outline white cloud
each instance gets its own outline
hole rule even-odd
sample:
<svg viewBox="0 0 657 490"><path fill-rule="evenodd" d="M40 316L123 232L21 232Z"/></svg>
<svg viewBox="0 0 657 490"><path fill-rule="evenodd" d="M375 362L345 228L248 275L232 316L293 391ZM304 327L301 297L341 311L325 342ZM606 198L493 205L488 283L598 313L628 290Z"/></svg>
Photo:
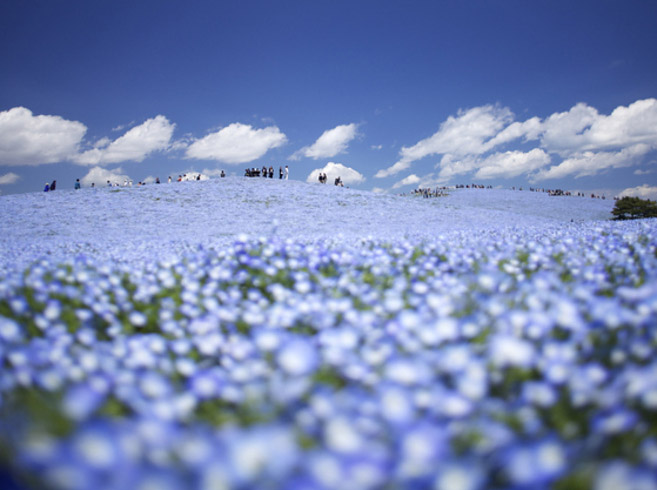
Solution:
<svg viewBox="0 0 657 490"><path fill-rule="evenodd" d="M322 168L316 169L311 172L307 178L307 182L311 183L314 182L318 182L319 173L325 173L329 184L333 184L336 177L340 177L343 183L346 185L358 184L365 181L365 177L357 171L340 163L330 162Z"/></svg>
<svg viewBox="0 0 657 490"><path fill-rule="evenodd" d="M510 178L529 173L541 168L550 163L550 156L542 150L536 148L526 153L518 151L509 151L502 153L496 153L484 159L478 165L478 170L473 176L478 179Z"/></svg>
<svg viewBox="0 0 657 490"><path fill-rule="evenodd" d="M354 123L341 125L329 130L326 130L312 145L302 148L293 154L290 158L296 160L302 156L315 159L332 157L345 151L348 145L358 134L357 130L358 125Z"/></svg>
<svg viewBox="0 0 657 490"><path fill-rule="evenodd" d="M487 105L459 112L457 117L450 116L440 126L439 130L431 136L422 140L410 147L403 147L400 152L401 158L392 166L377 172L376 177L387 177L409 168L413 162L432 155L447 154L456 156L477 155L487 151L492 147L487 141L493 138L512 120L513 116L509 109L496 106Z"/></svg>
<svg viewBox="0 0 657 490"><path fill-rule="evenodd" d="M119 125L113 128L112 129L113 132L118 132L123 130L128 127L133 126L135 123L135 121L131 121L130 123L126 124Z"/></svg>
<svg viewBox="0 0 657 490"><path fill-rule="evenodd" d="M125 180L131 180L130 177L122 173L124 171L120 168L109 170L98 166L90 169L88 173L81 179L81 184L85 186L90 186L93 182L97 188L98 187L106 186L108 180L113 184L123 185Z"/></svg>
<svg viewBox="0 0 657 490"><path fill-rule="evenodd" d="M93 148L78 155L75 160L78 164L87 165L98 165L131 161L140 162L154 152L165 150L169 147L170 142L175 126L164 115L159 115L146 121L140 125L132 128L119 138L111 142L106 138L99 140Z"/></svg>
<svg viewBox="0 0 657 490"><path fill-rule="evenodd" d="M11 172L0 176L0 185L7 185L12 184L18 181L21 178L16 174Z"/></svg>
<svg viewBox="0 0 657 490"><path fill-rule="evenodd" d="M622 106L618 107L608 116L598 114L597 110L583 104L578 104L567 113L554 114L548 118L544 124L544 133L541 141L543 146L550 151L567 156L571 154L586 151L616 150L639 144L645 144L657 149L657 99L646 99L637 101L626 107Z"/></svg>
<svg viewBox="0 0 657 490"><path fill-rule="evenodd" d="M111 139L107 137L103 137L95 142L93 145L94 148L98 148L99 149L107 147L111 142Z"/></svg>
<svg viewBox="0 0 657 490"><path fill-rule="evenodd" d="M287 141L286 136L275 126L270 126L263 129L256 129L249 125L234 123L191 143L186 152L186 158L190 158L206 160L214 160L229 164L237 164L250 162L261 157L271 149L281 146Z"/></svg>
<svg viewBox="0 0 657 490"><path fill-rule="evenodd" d="M624 190L620 193L620 197L629 196L655 200L657 199L657 186L651 186L644 184L633 188L629 188Z"/></svg>
<svg viewBox="0 0 657 490"><path fill-rule="evenodd" d="M413 185L417 184L422 180L417 175L413 174L411 174L405 178L400 181L399 181L392 186L392 189L395 189L409 185Z"/></svg>
<svg viewBox="0 0 657 490"><path fill-rule="evenodd" d="M563 155L583 147L583 131L590 127L599 116L597 110L583 103L579 103L566 112L551 114L542 124L542 128L541 145L548 150Z"/></svg>
<svg viewBox="0 0 657 490"><path fill-rule="evenodd" d="M380 144L378 145L371 145L371 149L373 150L377 150L377 151L382 149L383 147L384 146Z"/></svg>
<svg viewBox="0 0 657 490"><path fill-rule="evenodd" d="M28 166L52 163L68 160L76 154L83 137L87 129L85 125L79 122L66 120L59 116L45 115L34 116L30 110L23 107L16 107L0 113L0 165L23 165Z"/></svg>
<svg viewBox="0 0 657 490"><path fill-rule="evenodd" d="M563 177L573 174L577 176L594 175L607 169L635 165L649 152L657 149L657 99L644 99L615 109L608 115L602 115L594 108L583 103L577 104L567 111L553 114L542 121L535 116L522 122L514 121L510 109L489 105L462 111L443 122L436 133L410 147L403 147L398 161L391 167L377 171L376 177L387 177L409 168L415 161L431 155L440 155L440 179L476 171L476 178L511 177L528 173L531 180ZM512 152L488 154L496 148L519 139L525 142L536 141L536 147L524 153ZM549 163L554 154L563 158L561 163L532 177L532 173Z"/></svg>
<svg viewBox="0 0 657 490"><path fill-rule="evenodd" d="M575 155L570 158L563 160L560 164L541 171L531 179L537 181L549 179L563 178L574 174L576 178L584 176L591 176L610 168L618 168L631 166L636 164L640 158L650 151L651 147L645 144L639 144L614 152L594 152L588 151Z"/></svg>
<svg viewBox="0 0 657 490"><path fill-rule="evenodd" d="M14 173L11 172L0 176L0 185L7 185L12 184L16 182L20 179L20 176Z"/></svg>

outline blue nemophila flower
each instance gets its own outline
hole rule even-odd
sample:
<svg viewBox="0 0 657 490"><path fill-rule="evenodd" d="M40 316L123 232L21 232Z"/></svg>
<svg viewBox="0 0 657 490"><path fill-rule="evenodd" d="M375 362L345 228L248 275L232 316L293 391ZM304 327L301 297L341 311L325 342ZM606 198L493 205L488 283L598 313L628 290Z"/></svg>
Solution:
<svg viewBox="0 0 657 490"><path fill-rule="evenodd" d="M23 338L23 330L19 324L15 321L9 318L4 317L0 316L0 338L3 342L10 343L16 343L20 342Z"/></svg>
<svg viewBox="0 0 657 490"><path fill-rule="evenodd" d="M641 453L643 461L645 464L653 468L657 469L657 440L653 437L644 440L641 446Z"/></svg>
<svg viewBox="0 0 657 490"><path fill-rule="evenodd" d="M398 358L387 362L384 375L387 380L404 385L420 385L428 382L431 377L430 370L424 362L417 360L413 360L405 358Z"/></svg>
<svg viewBox="0 0 657 490"><path fill-rule="evenodd" d="M415 410L413 401L410 392L398 386L383 386L379 388L379 398L378 403L382 417L388 421L395 424L407 424L415 419Z"/></svg>
<svg viewBox="0 0 657 490"><path fill-rule="evenodd" d="M610 434L617 434L622 433L634 427L638 419L638 415L633 411L625 409L618 410L615 410L608 413L601 414L594 418L592 422L592 430L599 433Z"/></svg>
<svg viewBox="0 0 657 490"><path fill-rule="evenodd" d="M299 452L292 433L287 427L274 425L255 428L237 433L227 432L223 434L227 445L227 456L230 462L231 470L240 484L250 484L280 481L291 472L297 462Z"/></svg>
<svg viewBox="0 0 657 490"><path fill-rule="evenodd" d="M443 460L449 453L448 435L445 431L435 425L425 424L419 424L404 432L401 439L396 472L398 476L404 479L416 478L432 474L435 470L438 462Z"/></svg>
<svg viewBox="0 0 657 490"><path fill-rule="evenodd" d="M277 362L281 369L286 373L293 376L297 376L309 374L317 367L319 360L316 347L309 341L301 338L296 338L289 341L280 348L276 355Z"/></svg>
<svg viewBox="0 0 657 490"><path fill-rule="evenodd" d="M594 490L612 490L621 488L631 490L653 490L657 489L657 479L653 470L645 467L634 467L627 463L620 461L614 461L604 465L596 474L594 485Z"/></svg>
<svg viewBox="0 0 657 490"><path fill-rule="evenodd" d="M211 370L197 370L192 376L189 381L189 389L195 396L201 399L207 399L215 397L219 393L222 377L221 373L216 368Z"/></svg>
<svg viewBox="0 0 657 490"><path fill-rule="evenodd" d="M339 416L328 419L326 423L323 432L325 444L328 449L337 453L357 454L362 451L366 444L366 440L360 433L355 425L350 420L343 416Z"/></svg>
<svg viewBox="0 0 657 490"><path fill-rule="evenodd" d="M477 490L485 487L485 472L476 461L464 459L466 460L454 460L441 464L438 469L438 475L434 478L433 487L436 490Z"/></svg>
<svg viewBox="0 0 657 490"><path fill-rule="evenodd" d="M554 387L554 386L549 383L537 381L523 383L523 387L522 396L525 401L539 407L550 407L555 404L558 398L558 393Z"/></svg>
<svg viewBox="0 0 657 490"><path fill-rule="evenodd" d="M532 344L514 336L497 334L490 340L489 349L489 359L496 365L500 367L531 367L536 361L536 355L535 350Z"/></svg>
<svg viewBox="0 0 657 490"><path fill-rule="evenodd" d="M62 401L62 409L65 414L72 419L77 420L83 420L88 418L101 406L105 399L105 393L99 390L95 389L87 383L83 383L74 386L68 389Z"/></svg>
<svg viewBox="0 0 657 490"><path fill-rule="evenodd" d="M567 455L565 450L556 440L546 439L530 445L521 445L510 448L505 458L505 472L513 484L525 486L538 486L554 480L563 474L567 466Z"/></svg>

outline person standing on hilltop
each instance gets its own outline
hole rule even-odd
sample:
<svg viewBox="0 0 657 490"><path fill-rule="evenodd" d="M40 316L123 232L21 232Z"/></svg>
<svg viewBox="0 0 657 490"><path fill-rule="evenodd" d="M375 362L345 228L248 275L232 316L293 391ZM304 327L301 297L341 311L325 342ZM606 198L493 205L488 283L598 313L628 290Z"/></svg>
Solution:
<svg viewBox="0 0 657 490"><path fill-rule="evenodd" d="M80 178L76 179L76 181L74 185L74 189L77 190L79 190L81 188L80 179L78 179Z"/></svg>
<svg viewBox="0 0 657 490"><path fill-rule="evenodd" d="M285 167L285 180L288 180L289 174L289 169L287 164Z"/></svg>
<svg viewBox="0 0 657 490"><path fill-rule="evenodd" d="M50 188L50 186L48 182L45 183L44 192L49 192Z"/></svg>
<svg viewBox="0 0 657 490"><path fill-rule="evenodd" d="M279 180L282 180L283 178L283 170L281 166L279 166Z"/></svg>
<svg viewBox="0 0 657 490"><path fill-rule="evenodd" d="M50 186L50 191L55 191L56 189L56 180L53 180L53 181Z"/></svg>

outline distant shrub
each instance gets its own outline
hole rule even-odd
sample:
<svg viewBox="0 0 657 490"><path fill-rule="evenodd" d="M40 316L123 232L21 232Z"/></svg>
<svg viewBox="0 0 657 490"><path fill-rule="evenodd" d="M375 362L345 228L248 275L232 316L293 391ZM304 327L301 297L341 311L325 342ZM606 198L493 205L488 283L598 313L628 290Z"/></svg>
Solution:
<svg viewBox="0 0 657 490"><path fill-rule="evenodd" d="M625 196L617 201L612 212L616 220L651 218L657 217L657 203L653 201L636 197Z"/></svg>

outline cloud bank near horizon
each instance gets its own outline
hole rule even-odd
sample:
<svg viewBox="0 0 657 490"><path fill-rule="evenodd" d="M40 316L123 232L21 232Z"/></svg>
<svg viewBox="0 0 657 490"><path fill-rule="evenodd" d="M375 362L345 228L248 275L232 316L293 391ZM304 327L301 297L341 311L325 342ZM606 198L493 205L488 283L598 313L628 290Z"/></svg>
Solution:
<svg viewBox="0 0 657 490"><path fill-rule="evenodd" d="M431 157L436 159L434 172L426 174L414 171L390 186L395 189L409 185L439 185L461 176L468 176L480 180L525 177L531 184L558 179L594 176L612 169L643 166L633 171L636 176L656 171L643 165L657 149L657 98L648 98L618 107L605 115L590 105L579 103L562 112L556 112L544 118L534 117L519 121L508 107L490 104L459 111L445 119L434 134L400 150L397 162L376 172L378 178L391 177L410 169L421 160ZM174 140L176 124L163 115L157 115L139 123L116 126L111 132L123 134L88 141L86 124L56 115L36 115L23 106L0 111L0 166L27 167L65 162L90 167L117 166L127 162L141 162L158 153L190 160L210 161L233 165L251 162L288 143L287 135L275 125L259 128L246 124L235 122L197 138L190 134ZM298 150L290 158L327 159L347 151L351 142L360 137L359 124L349 123L325 130L315 142ZM14 184L19 178L14 172L2 176L2 185ZM358 170L343 167L358 174L351 183L361 183L366 179ZM335 162L329 162L327 166L312 172L334 170ZM380 148L368 144L371 152L378 152ZM344 170L342 177L346 184L349 178Z"/></svg>
<svg viewBox="0 0 657 490"><path fill-rule="evenodd" d="M492 105L487 105L459 111L456 116L449 116L434 134L400 150L398 161L389 167L378 171L375 176L379 178L390 177L408 169L417 161L433 155L440 158L435 166L438 172L430 177L436 182L448 182L451 177L473 173L476 179L509 178L525 175L531 183L552 179L595 175L608 169L637 165L646 154L657 149L657 99L652 98L637 101L627 106L616 107L609 115L600 114L595 108L583 103L577 104L567 111L553 114L543 120L534 117L518 122L509 108ZM528 150L501 151L504 145L513 142L535 146ZM553 164L554 159L561 159L559 163Z"/></svg>

